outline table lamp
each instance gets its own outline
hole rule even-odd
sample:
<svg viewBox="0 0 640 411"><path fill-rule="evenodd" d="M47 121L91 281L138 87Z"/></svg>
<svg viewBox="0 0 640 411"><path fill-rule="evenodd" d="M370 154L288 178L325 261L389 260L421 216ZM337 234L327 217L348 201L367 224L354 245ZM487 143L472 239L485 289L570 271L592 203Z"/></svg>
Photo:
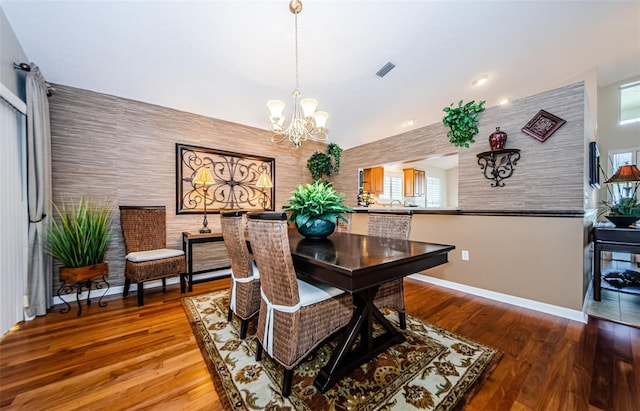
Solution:
<svg viewBox="0 0 640 411"><path fill-rule="evenodd" d="M626 164L621 166L612 177L607 180L606 183L621 183L640 182L640 171L635 164L630 165ZM624 197L629 198L632 187L629 185L625 185L623 189L625 193Z"/></svg>
<svg viewBox="0 0 640 411"><path fill-rule="evenodd" d="M199 232L203 234L207 233L211 233L211 229L208 228L207 215L206 217L207 203L207 194L209 186L216 184L209 170L205 167L201 167L198 171L195 178L191 181L193 185L196 189L198 186L203 188L204 215L203 223L203 227Z"/></svg>
<svg viewBox="0 0 640 411"><path fill-rule="evenodd" d="M266 197L265 188L272 188L273 184L269 175L264 173L260 175L256 184L256 187L260 188L263 195L263 207L266 211L267 208L266 205L267 201Z"/></svg>

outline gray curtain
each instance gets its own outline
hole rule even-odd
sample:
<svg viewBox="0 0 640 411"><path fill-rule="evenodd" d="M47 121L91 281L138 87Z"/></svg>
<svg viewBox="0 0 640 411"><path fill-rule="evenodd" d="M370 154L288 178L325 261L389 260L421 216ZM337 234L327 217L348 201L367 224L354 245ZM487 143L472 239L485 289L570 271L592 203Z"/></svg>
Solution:
<svg viewBox="0 0 640 411"><path fill-rule="evenodd" d="M25 311L27 317L41 316L46 314L52 303L52 258L47 254L43 252L42 244L48 225L51 213L51 137L48 96L52 88L45 81L39 69L35 64L31 63L31 71L26 73L27 137L27 183L29 226L28 231L29 247L26 292L29 304Z"/></svg>

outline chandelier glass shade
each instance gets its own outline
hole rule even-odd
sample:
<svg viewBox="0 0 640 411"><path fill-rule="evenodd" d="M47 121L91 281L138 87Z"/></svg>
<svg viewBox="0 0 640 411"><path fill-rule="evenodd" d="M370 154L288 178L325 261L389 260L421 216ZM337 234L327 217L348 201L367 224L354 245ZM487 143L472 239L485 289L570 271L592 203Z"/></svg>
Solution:
<svg viewBox="0 0 640 411"><path fill-rule="evenodd" d="M289 9L295 15L295 58L296 80L295 88L292 94L293 100L293 110L291 119L287 125L284 112L285 108L285 103L280 100L269 100L267 103L270 113L269 117L270 123L270 129L273 134L272 138L272 142L281 142L287 140L294 143L297 149L303 141L309 140L322 141L328 138L326 127L326 123L329 115L326 111L316 111L318 104L317 100L310 98L301 98L301 94L299 90L298 37L298 15L302 9L302 3L298 0L292 0L289 5Z"/></svg>

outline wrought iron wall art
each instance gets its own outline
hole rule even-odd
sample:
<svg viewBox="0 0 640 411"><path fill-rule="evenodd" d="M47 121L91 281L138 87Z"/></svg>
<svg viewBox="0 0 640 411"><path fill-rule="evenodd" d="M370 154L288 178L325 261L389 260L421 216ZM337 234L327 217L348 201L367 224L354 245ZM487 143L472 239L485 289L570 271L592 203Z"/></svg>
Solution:
<svg viewBox="0 0 640 411"><path fill-rule="evenodd" d="M495 150L484 152L477 154L478 162L486 179L494 180L496 182L491 184L492 187L504 187L505 183L501 180L511 177L514 171L514 167L520 158L520 149L504 149L500 150Z"/></svg>
<svg viewBox="0 0 640 411"><path fill-rule="evenodd" d="M198 214L203 213L205 200L207 207L207 212L219 212L223 210L274 210L275 178L275 158L265 157L225 151L176 143L176 214ZM213 177L215 183L206 189L206 198L204 188L191 182L202 167L207 167ZM266 174L270 177L274 187L266 189L257 187L256 184L261 174Z"/></svg>

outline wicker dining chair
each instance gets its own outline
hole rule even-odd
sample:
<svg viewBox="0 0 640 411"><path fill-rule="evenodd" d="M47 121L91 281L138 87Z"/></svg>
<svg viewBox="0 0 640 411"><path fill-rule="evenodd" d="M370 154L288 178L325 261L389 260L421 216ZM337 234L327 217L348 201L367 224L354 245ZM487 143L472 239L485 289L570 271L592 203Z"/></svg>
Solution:
<svg viewBox="0 0 640 411"><path fill-rule="evenodd" d="M291 393L293 369L311 352L331 335L346 325L352 316L353 308L352 296L341 290L325 284L305 282L297 278L291 255L285 213L278 212L248 213L248 227L252 251L260 271L261 293L261 305L258 319L256 360L260 361L264 349L270 357L281 364L285 368L282 383L282 395L286 397Z"/></svg>
<svg viewBox="0 0 640 411"><path fill-rule="evenodd" d="M341 214L347 219L347 223L338 217L335 228L335 232L341 232L350 233L351 231L352 213L343 213L345 214Z"/></svg>
<svg viewBox="0 0 640 411"><path fill-rule="evenodd" d="M186 263L184 250L166 248L166 211L165 206L120 206L120 222L125 245L125 283L122 297L127 297L132 280L137 286L138 306L144 306L143 283L147 281L162 279L163 291L166 291L166 278L184 275Z"/></svg>
<svg viewBox="0 0 640 411"><path fill-rule="evenodd" d="M406 211L382 212L369 212L368 231L368 235L396 239L408 240L411 227L412 213L411 209ZM399 324L401 329L406 329L406 314L404 294L403 279L398 279L382 284L379 288L373 303L379 308L385 307L397 310L399 319Z"/></svg>
<svg viewBox="0 0 640 411"><path fill-rule="evenodd" d="M241 319L240 339L245 339L249 320L257 313L260 307L260 277L258 269L249 252L245 236L243 224L243 212L234 211L232 212L222 212L220 221L223 239L231 264L231 276L232 282L230 292L230 304L228 312L228 321L232 321L233 312Z"/></svg>

